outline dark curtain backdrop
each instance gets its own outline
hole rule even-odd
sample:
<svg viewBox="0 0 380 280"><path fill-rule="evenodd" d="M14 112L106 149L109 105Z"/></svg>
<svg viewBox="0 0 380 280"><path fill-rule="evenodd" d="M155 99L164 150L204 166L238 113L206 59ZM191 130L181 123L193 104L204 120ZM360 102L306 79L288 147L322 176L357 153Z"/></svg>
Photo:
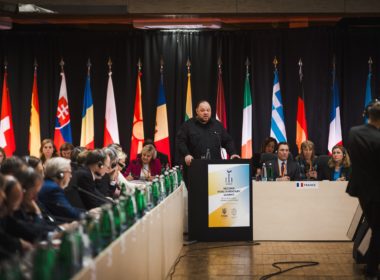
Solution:
<svg viewBox="0 0 380 280"><path fill-rule="evenodd" d="M380 58L380 29L325 27L302 29L284 29L241 31L173 32L150 31L80 30L50 26L36 26L0 32L0 58L8 61L8 80L12 104L17 148L16 154L27 154L34 58L38 63L38 89L40 106L41 138L53 137L55 116L60 83L60 58L64 57L74 145L78 145L80 140L81 118L87 59L91 58L91 85L94 103L95 131L95 145L101 147L103 140L105 106L108 68L107 64L108 56L113 60L113 79L121 144L129 153L137 72L137 61L141 57L144 125L145 137L154 138L156 101L160 76L160 57L164 59L164 83L167 101L172 154L175 153L175 135L184 119L187 77L186 60L191 59L193 104L200 100L207 99L215 109L217 85L217 62L219 55L223 63L223 75L229 133L234 137L236 147L240 150L242 122L243 91L246 57L250 59L250 78L253 102L253 142L255 152L259 151L262 142L270 133L273 74L273 59L276 55L279 61L279 76L284 108L287 137L295 154L296 108L299 88L298 77L298 59L303 59L305 98L309 137L316 145L317 154L326 153L327 149L331 87L332 58L336 54L338 83L341 96L341 113L343 137L345 142L350 127L361 123L364 103L365 84L368 72L368 56L374 60L372 87L374 96L378 96L380 69L377 65ZM3 66L0 71L3 78Z"/></svg>

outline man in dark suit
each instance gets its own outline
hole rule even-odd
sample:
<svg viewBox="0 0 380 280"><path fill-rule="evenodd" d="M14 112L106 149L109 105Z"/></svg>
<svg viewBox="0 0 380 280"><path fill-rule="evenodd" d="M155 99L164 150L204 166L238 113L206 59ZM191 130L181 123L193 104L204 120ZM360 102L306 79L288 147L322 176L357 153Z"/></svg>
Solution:
<svg viewBox="0 0 380 280"><path fill-rule="evenodd" d="M97 180L100 180L106 173L110 168L110 157L103 151L99 149L96 149L88 152L86 159L85 167L77 170L73 177L71 184L79 190L79 193L84 205L87 210L98 207L107 202L107 199L101 191L99 191L98 186Z"/></svg>
<svg viewBox="0 0 380 280"><path fill-rule="evenodd" d="M298 164L294 161L288 158L290 154L289 150L289 146L287 142L281 142L278 144L277 155L277 159L268 161L266 162L272 164L273 168L274 179L277 181L295 181L300 179L300 172Z"/></svg>
<svg viewBox="0 0 380 280"><path fill-rule="evenodd" d="M378 267L380 256L380 181L378 176L380 163L380 101L376 100L366 108L366 114L369 119L368 124L352 127L349 134L348 148L352 163L352 174L346 191L352 196L358 197L362 209L365 217L372 231L372 234L367 254L367 264L366 273L367 279L380 279Z"/></svg>

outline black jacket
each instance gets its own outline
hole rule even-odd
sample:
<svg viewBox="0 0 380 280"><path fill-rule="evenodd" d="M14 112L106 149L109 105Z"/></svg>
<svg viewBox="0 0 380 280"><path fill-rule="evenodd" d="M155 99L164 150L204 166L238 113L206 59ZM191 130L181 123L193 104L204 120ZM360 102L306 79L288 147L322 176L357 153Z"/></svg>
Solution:
<svg viewBox="0 0 380 280"><path fill-rule="evenodd" d="M347 187L347 192L352 196L376 202L380 202L380 182L379 178L380 156L380 130L371 125L367 124L366 125L362 125L351 128L349 135L348 145L348 149L352 163L352 174Z"/></svg>
<svg viewBox="0 0 380 280"><path fill-rule="evenodd" d="M298 164L294 161L290 160L287 160L286 167L286 176L289 176L291 181L296 181L300 180L300 172ZM268 167L268 164L271 163L273 167L274 180L281 177L279 170L278 160L277 159L275 160L271 160L266 162L266 166Z"/></svg>
<svg viewBox="0 0 380 280"><path fill-rule="evenodd" d="M233 141L231 137L220 122L214 119L210 119L209 123L203 124L195 118L191 118L182 125L177 134L176 139L176 145L182 161L186 155L192 155L195 159L199 159L206 155L208 148L210 152L211 159L221 159L221 147L225 148L229 155L236 154L236 152Z"/></svg>

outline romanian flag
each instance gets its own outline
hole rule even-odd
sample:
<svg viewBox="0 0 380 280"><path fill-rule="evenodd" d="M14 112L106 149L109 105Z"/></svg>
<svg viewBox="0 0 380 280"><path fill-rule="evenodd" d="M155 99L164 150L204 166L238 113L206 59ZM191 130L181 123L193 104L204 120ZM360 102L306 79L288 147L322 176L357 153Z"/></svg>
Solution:
<svg viewBox="0 0 380 280"><path fill-rule="evenodd" d="M80 146L85 147L89 149L94 149L94 124L93 103L90 82L90 74L89 71L86 80L84 96L83 108L82 113L82 120L81 135Z"/></svg>
<svg viewBox="0 0 380 280"><path fill-rule="evenodd" d="M188 66L188 72L187 77L188 75L187 85L186 102L186 106L185 121L193 117L193 112L192 99L191 82L191 77L190 66Z"/></svg>
<svg viewBox="0 0 380 280"><path fill-rule="evenodd" d="M156 129L154 137L154 143L158 151L162 152L168 156L169 164L171 166L171 160L170 145L168 125L167 108L165 95L163 83L163 76L161 73L161 78L159 87L159 91L157 99L156 122Z"/></svg>
<svg viewBox="0 0 380 280"><path fill-rule="evenodd" d="M2 95L1 115L0 122L0 145L4 150L7 157L12 156L16 148L13 125L12 116L12 111L8 87L7 82L7 68L5 65L4 75Z"/></svg>
<svg viewBox="0 0 380 280"><path fill-rule="evenodd" d="M252 158L252 101L250 85L249 78L249 74L247 70L247 72L245 81L244 94L243 115L242 138L241 157L244 159L248 159Z"/></svg>
<svg viewBox="0 0 380 280"><path fill-rule="evenodd" d="M30 128L29 131L29 149L30 155L34 156L39 157L40 155L39 149L41 144L40 127L39 103L38 99L37 76L37 66L35 66L34 73L34 77L32 93L31 106Z"/></svg>
<svg viewBox="0 0 380 280"><path fill-rule="evenodd" d="M143 113L142 110L142 102L141 75L142 77L141 69L141 65L139 62L139 67L138 71L136 87L136 92L134 108L134 117L133 121L132 134L130 154L130 161L136 159L138 153L140 153L144 139Z"/></svg>
<svg viewBox="0 0 380 280"><path fill-rule="evenodd" d="M70 115L68 103L67 90L66 84L65 75L64 71L62 69L61 76L62 77L58 101L56 117L55 126L54 139L54 143L55 147L59 148L64 142L72 143L71 125L70 120Z"/></svg>
<svg viewBox="0 0 380 280"><path fill-rule="evenodd" d="M333 79L332 86L332 93L330 109L330 122L329 131L328 146L328 150L331 155L332 152L332 148L336 145L341 145L342 143L341 121L340 118L340 102L338 86L336 81L336 77L335 60L333 64L332 81Z"/></svg>
<svg viewBox="0 0 380 280"><path fill-rule="evenodd" d="M117 120L116 107L115 102L114 91L112 79L112 73L113 72L109 71L109 76L108 80L107 93L106 105L105 120L104 141L103 146L107 146L110 144L116 143L120 143L119 140L118 124Z"/></svg>
<svg viewBox="0 0 380 280"><path fill-rule="evenodd" d="M299 150L300 152L301 150L301 143L308 139L307 125L305 109L304 98L303 76L302 67L302 62L300 59L299 63L300 67L299 69L300 89L298 99L297 108L297 112L296 133L296 143Z"/></svg>
<svg viewBox="0 0 380 280"><path fill-rule="evenodd" d="M221 63L221 61L219 65L218 76L217 92L216 111L216 119L221 122L224 128L227 129L227 121L225 105L224 88L222 74ZM227 153L225 149L221 147L221 158L223 159L227 159Z"/></svg>

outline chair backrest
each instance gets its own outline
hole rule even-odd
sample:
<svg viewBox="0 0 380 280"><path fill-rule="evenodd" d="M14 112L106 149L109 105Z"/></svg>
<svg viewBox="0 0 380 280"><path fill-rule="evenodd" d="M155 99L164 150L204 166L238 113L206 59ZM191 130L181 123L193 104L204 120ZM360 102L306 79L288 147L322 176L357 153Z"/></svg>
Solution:
<svg viewBox="0 0 380 280"><path fill-rule="evenodd" d="M315 161L315 162L318 166L318 168L327 166L328 162L330 158L330 156L326 155L322 155L318 156L316 160Z"/></svg>
<svg viewBox="0 0 380 280"><path fill-rule="evenodd" d="M261 155L260 162L262 163L272 160L276 160L277 158L277 154L271 153L262 153Z"/></svg>

